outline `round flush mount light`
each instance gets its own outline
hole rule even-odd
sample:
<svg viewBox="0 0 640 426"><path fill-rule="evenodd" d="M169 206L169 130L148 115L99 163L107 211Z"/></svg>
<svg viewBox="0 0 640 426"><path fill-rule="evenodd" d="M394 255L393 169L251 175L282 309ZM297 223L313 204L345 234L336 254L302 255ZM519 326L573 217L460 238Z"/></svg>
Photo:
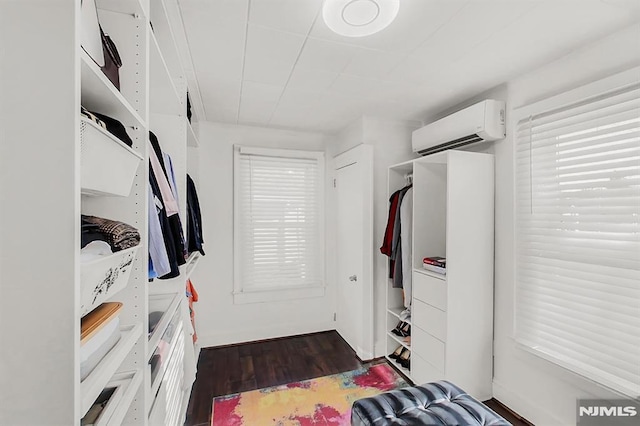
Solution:
<svg viewBox="0 0 640 426"><path fill-rule="evenodd" d="M325 0L323 7L323 18L328 27L333 31L338 34L349 37L360 37L370 35L380 31L390 25L397 15L399 8L399 0Z"/></svg>

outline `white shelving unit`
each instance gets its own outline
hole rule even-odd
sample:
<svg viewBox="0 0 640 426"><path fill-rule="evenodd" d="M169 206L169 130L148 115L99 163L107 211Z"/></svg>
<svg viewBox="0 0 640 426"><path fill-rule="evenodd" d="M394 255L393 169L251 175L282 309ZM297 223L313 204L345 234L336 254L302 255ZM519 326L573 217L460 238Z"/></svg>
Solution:
<svg viewBox="0 0 640 426"><path fill-rule="evenodd" d="M404 369L387 355L388 360L416 384L445 379L452 381L480 400L491 399L493 304L494 161L492 155L452 150L416 159L389 168L389 194L406 185L405 175L412 174L413 186L412 258L411 347L411 369ZM402 290L393 288L389 285L387 289L387 331L394 328L404 307ZM440 256L447 258L446 275L422 269L422 258ZM387 338L387 354L391 354L403 342L389 331Z"/></svg>
<svg viewBox="0 0 640 426"><path fill-rule="evenodd" d="M386 300L387 314L385 314L387 335L386 336L386 356L390 363L406 376L411 379L410 370L403 367L388 356L394 352L401 345L410 350L410 346L405 343L391 332L396 326L400 320L400 313L405 309L404 302L404 297L402 289L393 288L390 283L386 287ZM388 174L388 192L389 196L395 191L404 187L408 184L407 176L413 173L414 166L412 161L408 161L390 167ZM387 277L388 275L388 265L387 267Z"/></svg>
<svg viewBox="0 0 640 426"><path fill-rule="evenodd" d="M411 320L410 318L406 319L402 319L400 315L404 309L405 308L389 308L388 307L387 312L395 317L399 321L404 321L411 325Z"/></svg>
<svg viewBox="0 0 640 426"><path fill-rule="evenodd" d="M100 393L112 379L119 367L128 355L142 333L142 325L138 323L134 326L123 327L121 330L121 338L114 348L110 351L100 363L81 384L82 401L81 410L82 415L84 416Z"/></svg>
<svg viewBox="0 0 640 426"><path fill-rule="evenodd" d="M195 131L193 127L189 121L187 120L188 135L187 144L189 147L193 147L195 148L199 147L199 141Z"/></svg>
<svg viewBox="0 0 640 426"><path fill-rule="evenodd" d="M138 111L135 110L121 92L115 88L93 60L89 56L84 50L81 50L81 79L82 83L81 102L82 106L90 110L99 111L108 116L117 117L124 125L132 127L146 127L146 120L142 118Z"/></svg>
<svg viewBox="0 0 640 426"><path fill-rule="evenodd" d="M37 26L38 32L21 25L0 26L0 39L16 41L3 44L3 59L0 63L2 102L0 125L4 134L0 157L2 176L0 199L4 200L0 225L0 278L2 282L0 333L1 382L0 399L0 424L54 424L77 425L104 388L118 386L99 424L149 425L149 407L158 406L150 378L149 361L173 318L175 325L173 345L157 383L167 383L167 425L182 424L196 368L184 283L200 258L193 254L166 296L168 313L149 338L147 331L150 307L154 302L154 283L148 282L148 131L155 131L164 150L171 155L177 180L181 216L186 217L187 146L198 147L197 134L186 118L186 79L174 35L182 20L167 13L178 11L176 0L96 0L100 24L116 45L123 62L119 91L80 46L80 1L44 2L33 0L0 3L0 16L11 16L13 22L30 22ZM80 380L81 259L80 254L80 214L94 215L124 222L138 229L142 237L125 286L107 299L124 304L120 313L121 334L118 342L84 381ZM133 147L117 146L138 159L127 192L82 187L83 175L109 179L109 170L86 166L81 153L80 106L120 120L133 142ZM40 64L25 62L25 51L32 58L39 58ZM117 163L106 155L104 166ZM16 142L5 147L4 138ZM16 207L5 211L4 204ZM45 62L56 66L40 66Z"/></svg>
<svg viewBox="0 0 640 426"><path fill-rule="evenodd" d="M166 295L162 295L150 296L149 303L149 312L162 311L163 313L162 317L149 337L148 354L147 359L151 358L161 339L172 319L175 313L178 309L183 299L182 295L171 293Z"/></svg>
<svg viewBox="0 0 640 426"><path fill-rule="evenodd" d="M188 302L185 296L186 283L200 258L198 253L192 253L183 265L179 267L180 273L178 277L166 280L157 279L149 283L147 296L150 309L159 300L171 301L148 341L145 369L149 374L144 384L146 393L150 396L145 407L148 424L178 424L183 422L188 402L191 386L195 378L197 360L192 337L193 333L188 308ZM188 87L174 35L176 23L182 25L179 17L171 16L169 10L175 10L175 0L150 1L150 15L152 27L149 25L150 49L150 65L149 130L156 135L163 150L171 156L178 189L178 205L183 227L186 227L186 175L188 171L188 147L198 138L186 116L187 93ZM162 362L158 370L151 379L151 359L158 353L162 353ZM158 410L163 412L162 420L158 423ZM172 333L172 338L166 341L164 337Z"/></svg>

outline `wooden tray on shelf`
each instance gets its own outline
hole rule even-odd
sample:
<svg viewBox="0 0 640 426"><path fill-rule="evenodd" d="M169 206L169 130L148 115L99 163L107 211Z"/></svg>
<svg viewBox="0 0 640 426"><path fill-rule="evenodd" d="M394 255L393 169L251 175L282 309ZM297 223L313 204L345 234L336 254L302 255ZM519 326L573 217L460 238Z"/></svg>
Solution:
<svg viewBox="0 0 640 426"><path fill-rule="evenodd" d="M119 302L111 302L102 304L82 318L81 323L81 345L94 335L119 313L122 308L123 304Z"/></svg>

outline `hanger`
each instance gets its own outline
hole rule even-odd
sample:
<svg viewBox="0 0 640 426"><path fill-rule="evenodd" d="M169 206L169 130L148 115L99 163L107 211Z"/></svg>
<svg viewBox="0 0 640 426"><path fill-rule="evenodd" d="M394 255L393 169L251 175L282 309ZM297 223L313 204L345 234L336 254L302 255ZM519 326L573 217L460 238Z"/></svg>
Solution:
<svg viewBox="0 0 640 426"><path fill-rule="evenodd" d="M413 181L413 175L412 173L408 173L404 176L407 183L407 185L412 185Z"/></svg>

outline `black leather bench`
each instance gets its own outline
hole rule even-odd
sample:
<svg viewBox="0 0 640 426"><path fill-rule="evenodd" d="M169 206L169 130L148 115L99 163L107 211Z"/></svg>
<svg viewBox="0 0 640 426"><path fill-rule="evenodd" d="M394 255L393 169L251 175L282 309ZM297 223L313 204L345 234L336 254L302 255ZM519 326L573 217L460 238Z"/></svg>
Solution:
<svg viewBox="0 0 640 426"><path fill-rule="evenodd" d="M351 426L411 425L466 426L476 425L489 426L505 426L511 424L484 404L467 394L457 386L447 381L439 381L419 386L409 387L386 392L376 396L362 399L355 401L352 408L351 421Z"/></svg>

